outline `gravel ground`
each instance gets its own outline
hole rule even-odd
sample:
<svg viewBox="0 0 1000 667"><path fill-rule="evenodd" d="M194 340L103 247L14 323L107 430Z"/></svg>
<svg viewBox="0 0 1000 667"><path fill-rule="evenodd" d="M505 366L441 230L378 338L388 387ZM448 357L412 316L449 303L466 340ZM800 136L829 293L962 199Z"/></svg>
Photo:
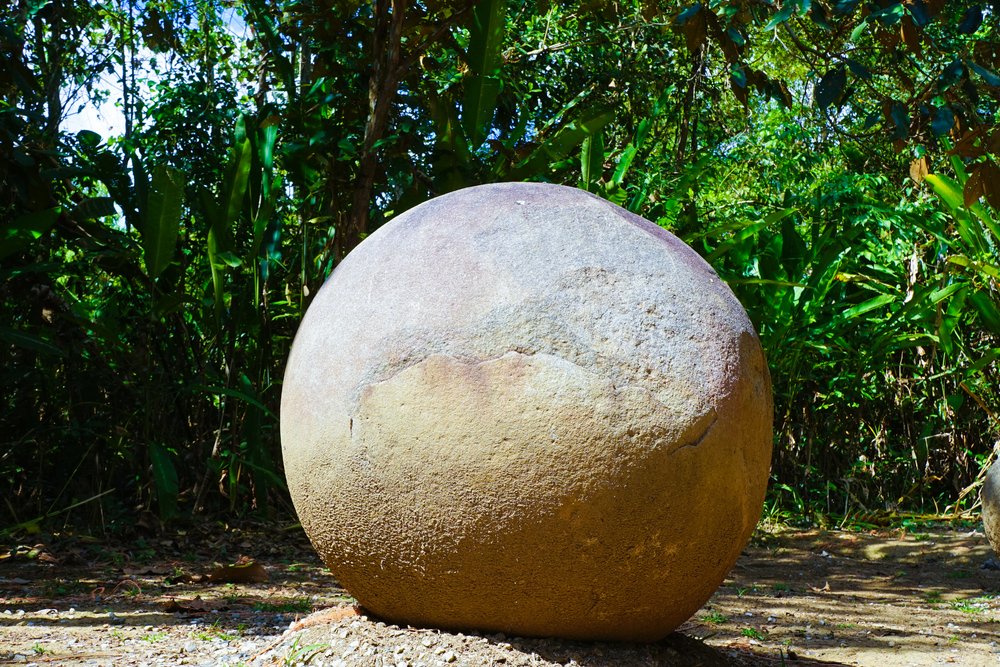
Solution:
<svg viewBox="0 0 1000 667"><path fill-rule="evenodd" d="M713 598L672 636L655 644L590 643L399 627L364 615L319 562L300 531L262 528L242 532L228 527L161 539L113 545L55 537L31 546L0 547L0 665L139 667L190 665L230 667L312 666L403 667L462 665L624 667L645 665L718 667L836 665L883 667L937 666L1000 667L1000 571L981 568L990 550L979 530L930 528L922 532L890 531L788 530L759 532Z"/></svg>
<svg viewBox="0 0 1000 667"><path fill-rule="evenodd" d="M729 667L740 663L701 642L676 633L664 641L652 644L638 644L570 641L554 639L508 637L502 634L468 634L395 626L355 613L344 616L337 611L355 611L349 607L318 612L299 623L252 662L254 666L298 664L320 667L346 667L360 665L379 667L433 667L502 665L506 667L584 667L608 667L650 665Z"/></svg>

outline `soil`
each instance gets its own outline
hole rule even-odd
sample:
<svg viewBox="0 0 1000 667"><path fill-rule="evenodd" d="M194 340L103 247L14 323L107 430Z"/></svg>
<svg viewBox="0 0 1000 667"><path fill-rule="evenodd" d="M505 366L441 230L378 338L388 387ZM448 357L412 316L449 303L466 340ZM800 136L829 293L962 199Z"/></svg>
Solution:
<svg viewBox="0 0 1000 667"><path fill-rule="evenodd" d="M935 527L915 531L760 530L719 590L697 614L666 640L652 644L589 643L400 627L368 617L330 577L297 527L244 526L238 529L215 524L177 534L116 544L73 537L23 540L0 551L0 664L96 666L225 665L407 666L430 665L571 665L582 667L653 665L740 667L756 665L1000 666L1000 571L981 568L990 552L981 531Z"/></svg>

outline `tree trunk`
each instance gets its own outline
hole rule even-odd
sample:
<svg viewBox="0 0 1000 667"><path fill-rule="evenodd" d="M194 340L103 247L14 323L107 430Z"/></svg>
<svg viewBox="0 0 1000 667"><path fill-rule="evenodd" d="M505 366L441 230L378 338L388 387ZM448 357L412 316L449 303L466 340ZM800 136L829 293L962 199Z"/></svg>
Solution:
<svg viewBox="0 0 1000 667"><path fill-rule="evenodd" d="M334 245L336 259L340 259L356 246L368 232L369 215L379 161L375 145L386 133L392 107L395 102L400 75L401 49L401 36L407 0L377 0L373 7L375 23L372 50L373 69L369 81L369 112L360 159L358 176L355 183L350 212L345 225L337 229Z"/></svg>

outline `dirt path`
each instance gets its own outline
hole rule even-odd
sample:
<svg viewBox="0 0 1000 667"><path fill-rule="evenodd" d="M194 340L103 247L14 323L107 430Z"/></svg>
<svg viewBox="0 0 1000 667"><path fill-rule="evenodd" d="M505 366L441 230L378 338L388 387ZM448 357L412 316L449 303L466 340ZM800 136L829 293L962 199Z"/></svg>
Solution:
<svg viewBox="0 0 1000 667"><path fill-rule="evenodd" d="M742 556L722 588L681 631L719 647L743 646L760 655L783 655L851 665L893 666L950 664L997 667L1000 663L1000 572L981 568L990 550L981 532L936 530L916 533L790 532L765 537L761 545L753 546Z"/></svg>
<svg viewBox="0 0 1000 667"><path fill-rule="evenodd" d="M1000 571L980 569L990 552L981 533L940 529L906 534L898 532L785 531L759 534L714 597L669 640L653 645L594 644L401 628L359 615L316 558L300 532L259 527L245 532L212 527L177 536L110 547L66 539L38 547L10 545L0 563L0 664L83 665L329 665L573 665L592 667L620 665L865 665L895 667L936 664L1000 667ZM212 562L235 563L240 555L252 557L239 568L217 568Z"/></svg>

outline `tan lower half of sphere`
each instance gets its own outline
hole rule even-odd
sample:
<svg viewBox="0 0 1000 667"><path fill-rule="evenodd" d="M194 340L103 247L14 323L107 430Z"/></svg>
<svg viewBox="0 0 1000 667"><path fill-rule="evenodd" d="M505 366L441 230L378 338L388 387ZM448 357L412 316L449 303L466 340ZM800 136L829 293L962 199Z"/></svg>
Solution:
<svg viewBox="0 0 1000 667"><path fill-rule="evenodd" d="M415 625L585 639L654 640L664 637L693 614L718 587L749 537L759 515L770 459L771 405L760 348L752 348L728 395L694 415L672 405L669 397L632 386L619 387L602 376L554 356L511 353L478 363L436 354L365 390L353 415L325 416L323 428L289 426L285 433L303 444L288 471L295 504L308 534L335 577L366 609L389 620ZM676 406L688 406L693 387L677 386Z"/></svg>

